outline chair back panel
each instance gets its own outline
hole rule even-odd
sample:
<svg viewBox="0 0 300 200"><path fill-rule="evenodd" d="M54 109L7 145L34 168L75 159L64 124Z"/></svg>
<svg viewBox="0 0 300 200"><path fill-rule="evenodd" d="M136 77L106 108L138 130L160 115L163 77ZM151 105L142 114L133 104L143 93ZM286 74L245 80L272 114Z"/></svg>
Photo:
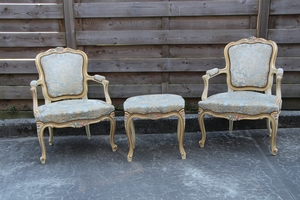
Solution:
<svg viewBox="0 0 300 200"><path fill-rule="evenodd" d="M248 90L255 90L264 91L270 88L273 82L272 75L275 69L275 61L277 53L277 47L276 43L267 40L254 38L249 38L251 39L246 39L235 42L229 43L224 50L227 70L228 70L227 75L227 83L231 89L236 90L240 90L244 88Z"/></svg>
<svg viewBox="0 0 300 200"><path fill-rule="evenodd" d="M52 97L57 97L67 95L80 95L83 91L83 75L82 71L83 65L83 58L81 55L70 53L64 53L60 54L52 54L41 57L41 66L43 70L45 79L45 83L48 89L48 94Z"/></svg>
<svg viewBox="0 0 300 200"><path fill-rule="evenodd" d="M238 87L264 87L267 85L269 72L270 72L270 60L272 52L272 48L270 45L257 43L258 44L242 44L230 47L229 52L230 64L230 68L231 82L233 86Z"/></svg>

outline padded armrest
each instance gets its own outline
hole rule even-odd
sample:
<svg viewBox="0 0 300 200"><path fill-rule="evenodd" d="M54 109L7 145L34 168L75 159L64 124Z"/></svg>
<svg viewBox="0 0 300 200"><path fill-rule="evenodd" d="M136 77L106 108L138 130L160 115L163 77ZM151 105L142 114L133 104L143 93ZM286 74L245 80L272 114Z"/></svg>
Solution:
<svg viewBox="0 0 300 200"><path fill-rule="evenodd" d="M223 69L214 68L210 70L208 70L207 69L206 74L202 76L204 83L204 88L201 98L203 100L207 99L208 89L209 83L209 79L220 74L225 72L225 70Z"/></svg>
<svg viewBox="0 0 300 200"><path fill-rule="evenodd" d="M36 89L38 85L38 81L34 80L33 79L30 83L30 90L32 94L33 102L33 109L34 115L38 114L38 104L37 93Z"/></svg>
<svg viewBox="0 0 300 200"><path fill-rule="evenodd" d="M112 104L111 99L109 95L108 90L109 81L107 80L106 80L105 76L97 75L97 74L93 76L88 76L88 80L92 80L96 82L101 83L103 86L104 92L106 103L111 104Z"/></svg>
<svg viewBox="0 0 300 200"><path fill-rule="evenodd" d="M218 75L219 71L219 69L218 68L214 68L210 70L207 70L206 73L207 74L211 77Z"/></svg>
<svg viewBox="0 0 300 200"><path fill-rule="evenodd" d="M278 68L276 74L276 102L280 107L281 109L282 102L281 95L282 97L281 92L281 85L283 74L284 72L282 68Z"/></svg>
<svg viewBox="0 0 300 200"><path fill-rule="evenodd" d="M97 74L93 76L94 80L96 81L103 82L101 81L106 80L104 76L98 75Z"/></svg>

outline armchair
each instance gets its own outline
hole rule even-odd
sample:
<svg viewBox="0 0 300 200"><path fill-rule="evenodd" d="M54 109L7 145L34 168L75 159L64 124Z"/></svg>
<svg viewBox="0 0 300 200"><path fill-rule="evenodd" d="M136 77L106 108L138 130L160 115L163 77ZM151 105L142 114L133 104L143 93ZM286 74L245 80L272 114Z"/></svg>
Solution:
<svg viewBox="0 0 300 200"><path fill-rule="evenodd" d="M49 51L39 53L36 57L36 65L39 75L39 79L31 81L30 88L33 99L33 110L36 121L38 139L41 147L42 155L39 160L44 164L46 160L46 149L44 141L44 129L49 128L49 145L52 145L53 137L53 128L73 127L77 128L85 126L87 136L90 140L90 131L89 124L91 124L106 120L110 120L110 144L113 151L117 151L117 147L114 143L114 135L116 124L114 117L114 112L115 108L112 104L108 91L108 85L109 83L104 76L97 75L91 76L87 74L88 60L87 56L83 51L67 48L57 47L57 48L47 50ZM93 99L88 99L87 92L88 94L88 81L94 81L102 85L104 90L105 101ZM41 85L43 96L45 100L45 105L38 106L37 86Z"/></svg>
<svg viewBox="0 0 300 200"><path fill-rule="evenodd" d="M201 99L198 103L198 119L202 135L202 137L199 143L200 147L204 147L206 136L204 121L205 114L217 117L224 118L229 120L229 130L231 133L233 126L233 121L246 119L253 120L266 118L268 131L271 138L271 150L273 155L277 155L276 141L279 113L280 115L282 101L281 96L281 82L283 74L283 68L275 69L275 63L277 52L277 47L276 43L270 40L266 40L261 38L252 37L227 44L224 50L224 55L226 64L225 68L221 69L215 68L207 71L203 77L204 83L204 88ZM209 79L220 74L226 74L228 91L208 96ZM274 74L276 77L276 95L271 95Z"/></svg>

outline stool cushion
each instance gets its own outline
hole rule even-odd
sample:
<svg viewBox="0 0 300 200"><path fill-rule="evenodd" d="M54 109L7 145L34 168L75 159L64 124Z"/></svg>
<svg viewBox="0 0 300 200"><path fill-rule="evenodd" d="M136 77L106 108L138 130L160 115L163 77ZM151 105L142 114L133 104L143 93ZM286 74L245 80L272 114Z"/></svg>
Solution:
<svg viewBox="0 0 300 200"><path fill-rule="evenodd" d="M132 97L128 98L124 103L124 111L131 113L143 114L154 113L166 113L174 111L179 111L185 107L185 102L183 98L181 96L172 94L155 94L153 95L144 95Z"/></svg>

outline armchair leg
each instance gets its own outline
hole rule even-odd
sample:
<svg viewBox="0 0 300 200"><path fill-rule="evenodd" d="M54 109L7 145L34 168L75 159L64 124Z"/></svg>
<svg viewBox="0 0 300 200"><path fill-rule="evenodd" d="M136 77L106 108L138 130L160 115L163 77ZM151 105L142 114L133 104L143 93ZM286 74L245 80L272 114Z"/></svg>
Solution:
<svg viewBox="0 0 300 200"><path fill-rule="evenodd" d="M267 125L267 128L269 136L271 137L272 133L271 123L269 118L268 117L266 121Z"/></svg>
<svg viewBox="0 0 300 200"><path fill-rule="evenodd" d="M86 132L88 138L89 140L91 136L90 131L90 126L88 125L85 126Z"/></svg>
<svg viewBox="0 0 300 200"><path fill-rule="evenodd" d="M40 158L41 163L44 164L45 164L46 160L46 149L44 139L44 130L45 128L42 123L37 123L37 134L39 142L41 148L41 152L42 154Z"/></svg>
<svg viewBox="0 0 300 200"><path fill-rule="evenodd" d="M272 127L271 128L272 131L271 132L271 150L273 155L276 155L278 151L278 149L276 147L276 139L277 135L278 123L278 118L272 118L268 121L271 123Z"/></svg>
<svg viewBox="0 0 300 200"><path fill-rule="evenodd" d="M116 123L113 117L111 117L110 119L109 117L110 123L110 142L113 153L114 152L117 150L117 146L114 142L114 135L116 127Z"/></svg>
<svg viewBox="0 0 300 200"><path fill-rule="evenodd" d="M132 120L133 120L129 113L125 113L125 124L126 134L128 139L129 147L129 151L127 156L127 160L128 162L132 162L133 152L134 151L132 139L132 128L131 130Z"/></svg>
<svg viewBox="0 0 300 200"><path fill-rule="evenodd" d="M53 128L52 127L48 127L49 133L49 145L52 146L53 142Z"/></svg>
<svg viewBox="0 0 300 200"><path fill-rule="evenodd" d="M203 112L199 113L199 115L198 120L202 136L201 140L199 142L200 147L204 147L206 138L206 134L204 120L205 113Z"/></svg>
<svg viewBox="0 0 300 200"><path fill-rule="evenodd" d="M133 118L130 123L131 136L133 147L134 148L135 148L136 138L135 128Z"/></svg>
<svg viewBox="0 0 300 200"><path fill-rule="evenodd" d="M233 127L233 120L230 120L229 118L229 132L232 133Z"/></svg>
<svg viewBox="0 0 300 200"><path fill-rule="evenodd" d="M178 117L178 126L177 135L179 143L179 148L181 156L182 159L186 159L186 153L183 146L184 135L185 125L185 113L183 109L179 112Z"/></svg>

